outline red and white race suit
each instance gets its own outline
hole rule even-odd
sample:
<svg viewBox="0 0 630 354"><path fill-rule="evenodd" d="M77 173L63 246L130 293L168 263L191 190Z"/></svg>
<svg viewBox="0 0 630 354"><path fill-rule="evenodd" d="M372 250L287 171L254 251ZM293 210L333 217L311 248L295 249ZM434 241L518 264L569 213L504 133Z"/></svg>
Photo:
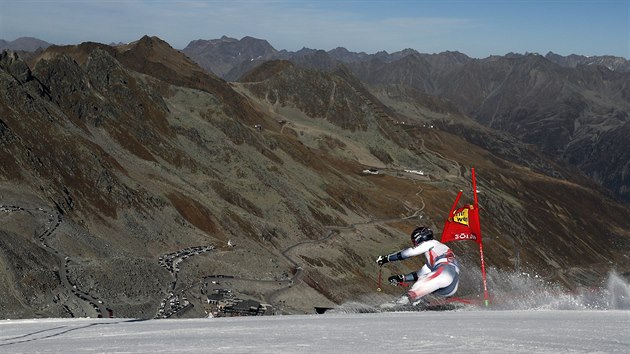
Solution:
<svg viewBox="0 0 630 354"><path fill-rule="evenodd" d="M409 288L408 295L412 301L432 293L442 296L452 296L457 290L459 279L459 268L458 263L451 249L447 246L436 240L428 240L417 245L387 256L390 261L401 260L424 254L426 258L425 264L421 269L416 272L405 275L405 280L409 281L418 280Z"/></svg>

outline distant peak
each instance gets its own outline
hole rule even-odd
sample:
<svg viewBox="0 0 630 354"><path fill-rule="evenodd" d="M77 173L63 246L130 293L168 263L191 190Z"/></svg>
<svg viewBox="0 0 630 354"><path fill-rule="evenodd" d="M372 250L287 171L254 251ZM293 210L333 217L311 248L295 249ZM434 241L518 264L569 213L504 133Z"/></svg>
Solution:
<svg viewBox="0 0 630 354"><path fill-rule="evenodd" d="M145 35L137 41L130 44L137 46L135 47L152 47L156 45L163 46L171 47L167 42L156 36L151 36Z"/></svg>
<svg viewBox="0 0 630 354"><path fill-rule="evenodd" d="M242 76L238 81L245 82L256 82L263 81L284 71L287 69L294 67L294 64L289 61L285 60L271 60L263 63L249 72Z"/></svg>
<svg viewBox="0 0 630 354"><path fill-rule="evenodd" d="M220 39L204 40L200 39L197 41L202 42L217 43L221 43L238 42L238 39L224 35L219 38Z"/></svg>
<svg viewBox="0 0 630 354"><path fill-rule="evenodd" d="M243 37L242 37L241 41L246 40L265 41L267 41L262 39L261 39L250 36L245 36Z"/></svg>

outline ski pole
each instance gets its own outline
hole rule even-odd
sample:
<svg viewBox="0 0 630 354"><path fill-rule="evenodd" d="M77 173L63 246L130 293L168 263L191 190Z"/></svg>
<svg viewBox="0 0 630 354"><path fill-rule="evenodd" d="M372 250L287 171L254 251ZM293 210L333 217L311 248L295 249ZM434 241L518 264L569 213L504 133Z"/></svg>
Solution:
<svg viewBox="0 0 630 354"><path fill-rule="evenodd" d="M382 266L379 267L378 279L378 283L377 292L379 292L381 291L381 287L382 271Z"/></svg>

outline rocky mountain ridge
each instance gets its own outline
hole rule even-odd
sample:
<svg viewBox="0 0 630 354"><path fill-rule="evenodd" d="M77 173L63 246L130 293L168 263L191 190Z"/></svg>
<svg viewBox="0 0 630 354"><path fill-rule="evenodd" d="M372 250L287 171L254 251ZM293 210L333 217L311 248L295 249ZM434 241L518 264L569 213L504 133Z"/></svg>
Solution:
<svg viewBox="0 0 630 354"><path fill-rule="evenodd" d="M621 57L611 56L588 56L572 54L567 56L559 55L549 51L545 56L547 59L561 66L576 67L582 65L592 65L603 66L612 71L623 72L630 72L630 61Z"/></svg>

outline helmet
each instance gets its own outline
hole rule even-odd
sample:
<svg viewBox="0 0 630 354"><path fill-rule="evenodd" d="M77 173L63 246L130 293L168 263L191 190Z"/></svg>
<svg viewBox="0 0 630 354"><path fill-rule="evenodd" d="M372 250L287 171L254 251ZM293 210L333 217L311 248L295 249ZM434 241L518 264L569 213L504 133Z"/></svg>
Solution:
<svg viewBox="0 0 630 354"><path fill-rule="evenodd" d="M434 239L433 238L433 232L430 228L426 227L417 227L411 234L411 240L414 246L416 246L423 242Z"/></svg>

